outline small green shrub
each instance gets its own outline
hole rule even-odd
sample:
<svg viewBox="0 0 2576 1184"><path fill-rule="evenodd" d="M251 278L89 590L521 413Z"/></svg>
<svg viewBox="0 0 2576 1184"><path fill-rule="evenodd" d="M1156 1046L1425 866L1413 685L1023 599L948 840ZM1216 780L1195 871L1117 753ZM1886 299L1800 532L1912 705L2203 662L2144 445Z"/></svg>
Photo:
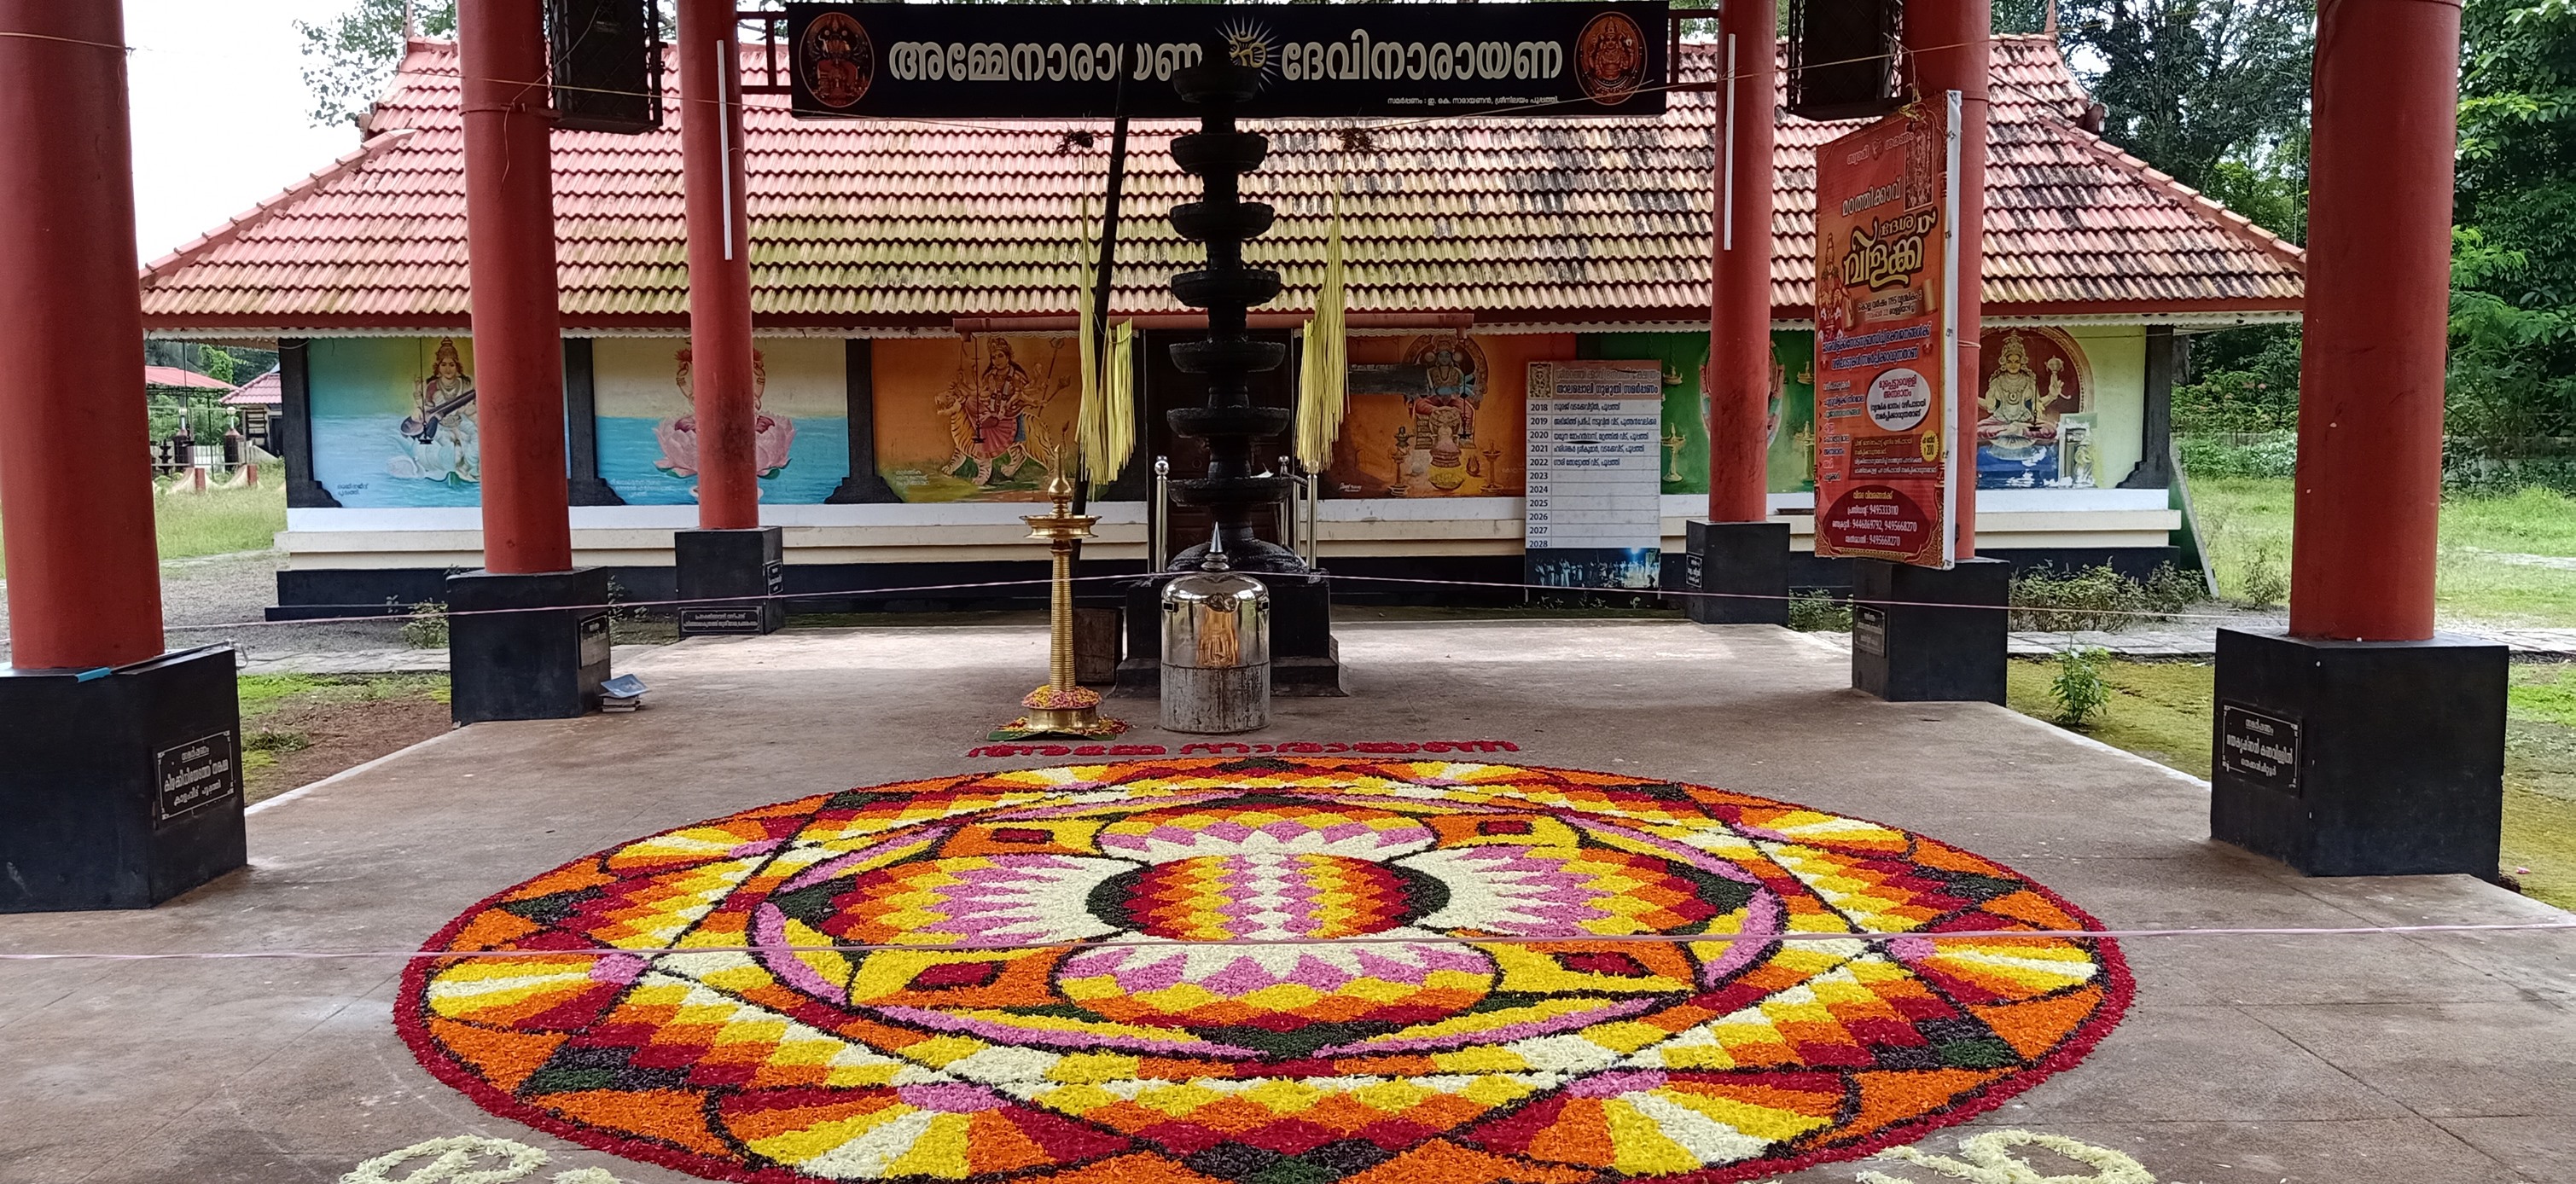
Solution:
<svg viewBox="0 0 2576 1184"><path fill-rule="evenodd" d="M301 750L310 746L310 738L298 732L262 728L251 731L244 736L242 743L247 751L275 754Z"/></svg>
<svg viewBox="0 0 2576 1184"><path fill-rule="evenodd" d="M450 642L450 623L445 602L430 601L415 603L404 609L389 599L388 604L407 614L400 624L400 635L407 646L423 649L446 648Z"/></svg>
<svg viewBox="0 0 2576 1184"><path fill-rule="evenodd" d="M2205 588L2195 576L2164 564L2142 580L2127 576L2106 565L2063 574L2049 567L2035 567L2017 574L2010 583L2011 628L2017 630L2063 632L2116 629L2167 619L2202 599Z"/></svg>
<svg viewBox="0 0 2576 1184"><path fill-rule="evenodd" d="M2247 607L2264 608L2276 606L2284 602L2289 592L2289 575L2278 565L2276 549L2268 544L2257 548L2247 561L2241 574L2238 601Z"/></svg>
<svg viewBox="0 0 2576 1184"><path fill-rule="evenodd" d="M1820 590L1803 593L1793 593L1789 602L1789 625L1793 630L1805 632L1851 632L1853 625L1853 613L1850 601Z"/></svg>
<svg viewBox="0 0 2576 1184"><path fill-rule="evenodd" d="M2097 647L2074 647L2059 653L2049 691L2056 706L2058 721L2072 728L2081 728L2108 704L2112 691L2102 674L2102 666L2109 656L2107 651Z"/></svg>

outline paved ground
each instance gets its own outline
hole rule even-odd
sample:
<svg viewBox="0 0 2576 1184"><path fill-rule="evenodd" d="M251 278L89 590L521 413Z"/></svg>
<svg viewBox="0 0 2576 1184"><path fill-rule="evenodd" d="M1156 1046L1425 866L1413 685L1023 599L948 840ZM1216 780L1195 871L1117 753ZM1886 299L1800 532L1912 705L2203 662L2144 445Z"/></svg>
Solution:
<svg viewBox="0 0 2576 1184"><path fill-rule="evenodd" d="M2564 917L2546 907L2469 879L2310 880L2205 841L2206 789L2191 780L1987 705L1889 705L1850 693L1844 656L1813 638L1765 628L1596 621L1557 625L1357 624L1342 631L1351 698L1281 701L1266 739L1512 739L1524 762L1639 771L1805 802L1923 831L2017 866L2117 926L2337 926ZM1043 668L1034 629L814 631L667 647L629 659L654 690L642 714L477 726L273 803L250 819L254 867L151 913L0 917L0 949L123 951L409 948L485 894L593 850L669 826L822 790L1003 763L964 756ZM2144 939L2127 943L2141 986L2132 1016L2091 1057L1980 1123L2046 1131L2130 1152L2168 1184L2545 1184L2576 1181L2576 933L2551 935ZM558 1170L600 1167L627 1184L683 1178L560 1142L489 1116L418 1069L391 1029L396 966L358 960L0 964L0 1181L197 1184L334 1182L361 1160L432 1137L491 1133L549 1149ZM1792 1184L1853 1180L1844 1164L1790 1176ZM1914 1184L1948 1180L1921 1168L1880 1168ZM1150 717L1151 702L1112 701L1131 716ZM1948 1153L1965 1129L1924 1143Z"/></svg>
<svg viewBox="0 0 2576 1184"><path fill-rule="evenodd" d="M379 653L401 650L399 628L392 622L380 621L271 625L262 620L266 607L277 602L276 573L284 556L274 551L251 551L163 562L162 589L167 643L173 650L220 642L233 642L254 660L292 660L303 655L337 653L354 649ZM6 614L0 612L0 662L10 653ZM446 668L443 659L427 667L392 665L371 668L363 672Z"/></svg>

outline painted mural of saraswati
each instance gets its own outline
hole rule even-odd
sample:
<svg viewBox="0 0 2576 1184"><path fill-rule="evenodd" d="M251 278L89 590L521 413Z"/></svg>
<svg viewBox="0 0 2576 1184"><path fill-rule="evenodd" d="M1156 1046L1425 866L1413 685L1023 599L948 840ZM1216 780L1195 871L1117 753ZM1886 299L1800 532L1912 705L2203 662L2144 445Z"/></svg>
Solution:
<svg viewBox="0 0 2576 1184"><path fill-rule="evenodd" d="M1057 366L1064 349L1050 349L1044 366L1034 376L1016 356L1009 338L992 336L965 341L951 384L935 401L935 409L948 428L953 451L941 471L968 481L979 489L992 487L997 480L1020 484L1024 470L1047 467L1030 452L1030 427L1055 400L1073 387L1072 369Z"/></svg>
<svg viewBox="0 0 2576 1184"><path fill-rule="evenodd" d="M753 356L755 470L760 478L774 478L788 466L796 428L793 419L761 409L767 386L766 359L762 352L755 350ZM674 478L694 477L699 469L699 440L695 414L689 413L661 421L654 429L663 451L654 466ZM692 350L684 347L675 352L676 372L675 381L684 399L694 404Z"/></svg>
<svg viewBox="0 0 2576 1184"><path fill-rule="evenodd" d="M412 386L414 413L404 418L398 426L398 451L385 461L389 475L399 478L467 484L479 483L479 425L474 378L466 370L454 338L443 338L434 352L430 375Z"/></svg>

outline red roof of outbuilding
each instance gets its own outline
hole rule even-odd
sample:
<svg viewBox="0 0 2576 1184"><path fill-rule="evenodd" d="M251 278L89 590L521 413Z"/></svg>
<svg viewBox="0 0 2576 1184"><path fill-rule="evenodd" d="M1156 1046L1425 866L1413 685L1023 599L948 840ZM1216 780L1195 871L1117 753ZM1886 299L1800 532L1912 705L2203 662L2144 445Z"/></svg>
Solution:
<svg viewBox="0 0 2576 1184"><path fill-rule="evenodd" d="M1245 192L1280 207L1278 226L1246 254L1283 272L1291 290L1264 311L1302 310L1318 277L1329 191L1343 188L1353 312L1470 312L1479 324L1699 320L1708 300L1713 103L1708 92L1677 92L1663 118L1494 118L1385 123L1267 122L1272 152ZM796 121L778 96L751 96L746 135L756 317L763 326L856 329L947 325L956 317L1058 316L1074 309L1076 216L1104 182L1107 136L1081 147L1066 133L1105 125L1063 122ZM459 77L454 45L416 40L362 148L145 269L144 313L155 330L463 329L467 305ZM2301 296L2301 252L2074 125L2087 102L2050 38L1998 37L1994 56L1984 296L1989 315L2168 315L2296 310ZM687 322L678 102L663 131L639 136L563 131L554 134L562 307L568 329L677 329ZM1115 309L1122 314L1183 313L1161 284L1197 254L1162 218L1197 189L1167 151L1183 123L1140 121L1133 134ZM1773 299L1781 317L1806 316L1813 256L1813 150L1851 126L1782 118L1778 137ZM1710 47L1685 46L1685 79L1714 77Z"/></svg>
<svg viewBox="0 0 2576 1184"><path fill-rule="evenodd" d="M243 384L221 400L224 405L236 405L274 406L282 405L282 378L279 370L273 368Z"/></svg>
<svg viewBox="0 0 2576 1184"><path fill-rule="evenodd" d="M148 387L158 387L229 392L235 389L233 384L175 366L145 365L144 378Z"/></svg>

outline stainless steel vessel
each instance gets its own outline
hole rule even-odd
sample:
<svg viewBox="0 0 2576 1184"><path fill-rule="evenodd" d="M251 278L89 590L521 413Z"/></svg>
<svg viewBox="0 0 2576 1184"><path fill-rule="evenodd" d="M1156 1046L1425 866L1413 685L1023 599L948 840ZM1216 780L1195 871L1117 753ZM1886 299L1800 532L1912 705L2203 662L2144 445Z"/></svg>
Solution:
<svg viewBox="0 0 2576 1184"><path fill-rule="evenodd" d="M1271 606L1269 590L1260 580L1233 570L1222 548L1211 550L1199 570L1170 579L1161 595L1162 623L1161 725L1167 730L1201 734L1228 734L1266 727L1269 709Z"/></svg>

